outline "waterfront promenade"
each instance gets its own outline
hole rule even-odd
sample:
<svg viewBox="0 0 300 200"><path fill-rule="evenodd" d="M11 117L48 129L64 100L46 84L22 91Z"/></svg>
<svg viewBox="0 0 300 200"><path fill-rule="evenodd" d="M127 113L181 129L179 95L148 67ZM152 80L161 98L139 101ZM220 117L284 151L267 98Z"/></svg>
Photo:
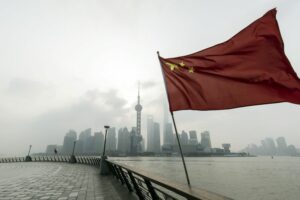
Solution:
<svg viewBox="0 0 300 200"><path fill-rule="evenodd" d="M1 163L0 168L0 200L15 200L37 199L80 200L97 200L108 199L112 200L127 199L137 199L133 193L131 193L116 180L109 176L99 176L99 169L93 166L80 164L58 163L44 162L46 163L26 162L21 163Z"/></svg>

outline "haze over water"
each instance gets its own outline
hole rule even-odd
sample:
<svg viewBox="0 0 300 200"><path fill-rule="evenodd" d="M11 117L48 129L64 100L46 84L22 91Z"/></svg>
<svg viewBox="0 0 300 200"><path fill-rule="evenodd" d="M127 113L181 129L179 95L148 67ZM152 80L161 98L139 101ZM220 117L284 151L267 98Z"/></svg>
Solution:
<svg viewBox="0 0 300 200"><path fill-rule="evenodd" d="M269 157L234 157L230 158L214 157L190 157L186 159L188 171L192 187L201 188L227 196L237 200L257 200L261 199L266 200L297 200L300 196L300 157L274 157L274 160ZM180 157L130 157L126 158L113 158L122 163L146 170L183 184L187 184L182 164Z"/></svg>

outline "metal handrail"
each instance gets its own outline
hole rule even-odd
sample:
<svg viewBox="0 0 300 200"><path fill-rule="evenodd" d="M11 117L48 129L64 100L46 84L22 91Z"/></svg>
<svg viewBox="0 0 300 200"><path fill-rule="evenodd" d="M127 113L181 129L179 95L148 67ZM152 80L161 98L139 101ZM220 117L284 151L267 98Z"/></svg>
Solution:
<svg viewBox="0 0 300 200"><path fill-rule="evenodd" d="M111 172L121 183L126 185L129 191L133 191L133 188L139 199L177 199L200 200L231 200L231 198L226 197L203 189L188 187L190 186L180 184L163 178L159 176L154 175L148 172L138 168L115 162L110 160L106 160Z"/></svg>

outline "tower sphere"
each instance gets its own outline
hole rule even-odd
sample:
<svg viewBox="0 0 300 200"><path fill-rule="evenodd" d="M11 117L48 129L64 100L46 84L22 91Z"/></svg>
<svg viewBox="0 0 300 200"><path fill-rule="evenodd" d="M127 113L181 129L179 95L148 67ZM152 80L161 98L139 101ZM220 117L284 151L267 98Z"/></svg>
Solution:
<svg viewBox="0 0 300 200"><path fill-rule="evenodd" d="M142 110L142 106L139 104L138 103L135 107L136 112L137 111L141 111Z"/></svg>

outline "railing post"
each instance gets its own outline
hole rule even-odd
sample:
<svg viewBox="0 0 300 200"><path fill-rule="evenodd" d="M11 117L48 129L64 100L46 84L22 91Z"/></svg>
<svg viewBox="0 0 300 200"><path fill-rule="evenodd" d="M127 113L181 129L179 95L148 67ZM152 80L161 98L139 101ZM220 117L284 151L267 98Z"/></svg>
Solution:
<svg viewBox="0 0 300 200"><path fill-rule="evenodd" d="M128 171L128 174L134 187L137 194L140 200L144 200L144 197L138 185L135 180L134 176L132 175L131 171Z"/></svg>
<svg viewBox="0 0 300 200"><path fill-rule="evenodd" d="M152 199L157 200L155 199L159 199L150 181L149 180L144 178L145 184L147 185L148 191L149 191L152 198Z"/></svg>
<svg viewBox="0 0 300 200"><path fill-rule="evenodd" d="M121 177L121 172L119 170L117 166L114 166L115 169L118 175L119 179L120 180L122 185L124 184L124 181L122 175Z"/></svg>
<svg viewBox="0 0 300 200"><path fill-rule="evenodd" d="M119 167L119 168L121 175L123 178L129 191L132 192L133 191L129 182L125 174L124 173L124 172L120 166Z"/></svg>

